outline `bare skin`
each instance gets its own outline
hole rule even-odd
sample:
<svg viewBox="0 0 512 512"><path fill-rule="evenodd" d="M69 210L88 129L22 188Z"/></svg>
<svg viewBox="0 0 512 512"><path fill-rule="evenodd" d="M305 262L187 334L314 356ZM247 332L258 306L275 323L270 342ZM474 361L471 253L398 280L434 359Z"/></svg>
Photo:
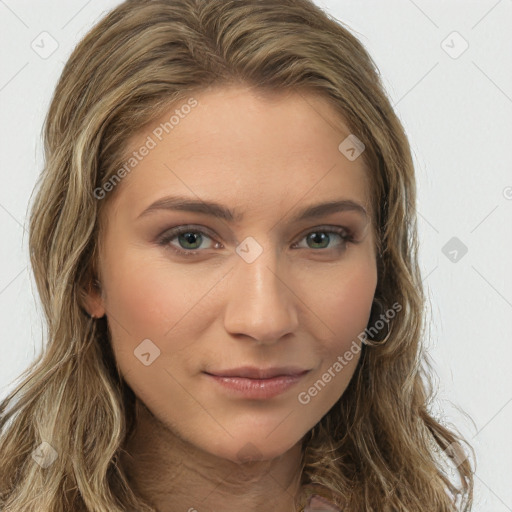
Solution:
<svg viewBox="0 0 512 512"><path fill-rule="evenodd" d="M199 103L159 140L152 130L169 119L176 107L131 138L129 153L141 147L150 135L157 143L117 187L104 212L109 221L102 235L99 268L100 293L90 292L86 308L97 317L107 316L116 360L123 376L138 398L138 424L122 461L135 488L161 512L226 512L295 511L301 476L301 439L342 396L355 370L360 355L353 342L366 327L377 282L375 242L369 198L368 173L361 158L350 161L337 147L349 135L326 100L311 94L295 93L267 96L243 86L229 86L192 95ZM289 366L306 372L279 394L265 398L234 392L211 375L243 366L265 368ZM161 208L142 214L153 202L174 194L194 200L215 201L244 216L231 222L203 213ZM363 207L333 212L298 221L293 218L309 205L347 199ZM168 235L171 228L185 225L190 235ZM135 355L142 341L148 339L144 350L147 366ZM350 349L354 355L339 367L332 366ZM351 233L356 243L343 239ZM178 250L196 255L179 255Z"/></svg>

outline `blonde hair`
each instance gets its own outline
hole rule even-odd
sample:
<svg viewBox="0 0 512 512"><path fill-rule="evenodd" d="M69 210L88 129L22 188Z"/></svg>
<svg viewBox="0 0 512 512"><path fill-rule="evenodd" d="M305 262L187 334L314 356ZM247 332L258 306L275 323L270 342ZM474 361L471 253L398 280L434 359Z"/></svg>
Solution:
<svg viewBox="0 0 512 512"><path fill-rule="evenodd" d="M465 439L442 424L428 411L432 395L431 368L422 346L425 299L417 260L416 193L413 163L406 135L383 89L376 65L358 40L343 25L308 0L127 0L104 17L79 43L66 64L55 91L44 126L45 163L30 216L30 258L47 322L46 349L22 375L23 380L0 405L0 507L5 511L152 511L156 510L133 491L119 461L122 447L134 428L134 393L119 376L106 319L93 320L82 310L85 291L95 282L102 210L111 196L99 201L93 191L109 181L125 160L126 143L133 133L164 113L174 103L212 85L243 83L264 91L314 91L328 100L366 147L362 157L371 173L370 183L378 237L378 282L375 296L384 306L398 302L402 307L391 323L391 330L385 342L364 345L355 374L338 402L303 439L303 487L326 490L335 503L347 504L350 510L391 512L471 510L474 474L468 457L455 463L459 486L449 479L444 468L455 448ZM44 440L59 454L53 464L44 469L33 461L31 454Z"/></svg>

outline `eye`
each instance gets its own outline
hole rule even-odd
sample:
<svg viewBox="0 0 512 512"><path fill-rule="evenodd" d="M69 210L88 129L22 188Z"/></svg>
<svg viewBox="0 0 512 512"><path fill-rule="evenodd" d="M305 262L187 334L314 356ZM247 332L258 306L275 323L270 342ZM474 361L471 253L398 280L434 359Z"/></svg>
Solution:
<svg viewBox="0 0 512 512"><path fill-rule="evenodd" d="M222 248L222 244L218 242L211 244L207 247L200 247L205 239L213 240L212 236L206 231L198 226L190 225L178 226L167 231L157 240L158 245L170 248L180 255L187 257L196 256L200 251L200 249ZM344 250L348 243L356 243L354 238L351 232L344 227L320 227L308 232L299 241L305 240L308 245L302 247L297 243L293 243L292 248L319 249L331 249ZM328 246L334 238L339 240L339 244L330 247ZM171 243L176 239L179 245Z"/></svg>
<svg viewBox="0 0 512 512"><path fill-rule="evenodd" d="M348 243L355 243L355 239L350 231L341 227L318 227L313 231L309 231L301 240L306 240L307 247L300 247L298 248L325 249L345 249ZM338 238L340 242L338 245L327 247L333 238ZM294 243L294 247L298 247L298 245Z"/></svg>
<svg viewBox="0 0 512 512"><path fill-rule="evenodd" d="M162 246L169 246L180 255L188 256L192 256L196 255L198 251L195 251L205 238L210 239L212 238L203 230L195 226L185 225L173 228L165 232L157 241L158 244ZM178 247L170 243L176 238L180 246ZM222 244L218 243L215 243L215 248L220 248Z"/></svg>

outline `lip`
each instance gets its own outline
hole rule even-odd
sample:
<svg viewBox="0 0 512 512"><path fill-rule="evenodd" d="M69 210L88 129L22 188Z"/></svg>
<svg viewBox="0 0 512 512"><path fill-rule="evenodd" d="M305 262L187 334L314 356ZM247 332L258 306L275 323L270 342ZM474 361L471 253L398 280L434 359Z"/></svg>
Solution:
<svg viewBox="0 0 512 512"><path fill-rule="evenodd" d="M208 379L213 381L229 393L239 397L250 399L269 399L277 396L287 391L301 380L311 370L306 370L291 368L277 368L261 369L245 367L236 369L213 373L204 372Z"/></svg>
<svg viewBox="0 0 512 512"><path fill-rule="evenodd" d="M223 370L214 370L206 372L205 373L221 377L239 377L251 379L268 379L280 376L296 376L308 371L307 369L295 366L277 367L270 367L265 369L248 366L245 366L236 368Z"/></svg>

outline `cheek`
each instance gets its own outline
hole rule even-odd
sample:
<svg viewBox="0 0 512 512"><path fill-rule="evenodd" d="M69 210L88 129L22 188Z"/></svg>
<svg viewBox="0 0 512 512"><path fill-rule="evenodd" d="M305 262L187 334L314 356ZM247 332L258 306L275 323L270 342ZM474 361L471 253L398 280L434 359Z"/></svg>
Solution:
<svg viewBox="0 0 512 512"><path fill-rule="evenodd" d="M332 274L328 286L324 286L324 293L316 294L315 311L318 311L323 324L317 332L328 333L324 338L317 337L317 355L321 364L301 390L298 398L300 403L308 406L307 411L311 412L318 411L325 412L336 402L346 389L354 373L361 354L361 335L367 326L377 281L377 272L375 267L369 264L352 267L351 272L340 272L338 280Z"/></svg>
<svg viewBox="0 0 512 512"><path fill-rule="evenodd" d="M371 270L371 268L366 267L364 268L356 269L348 275L344 276L341 284L337 289L332 291L332 296L326 305L329 312L329 316L332 320L332 327L337 339L341 342L358 335L366 326L368 321L377 281L376 272Z"/></svg>
<svg viewBox="0 0 512 512"><path fill-rule="evenodd" d="M314 280L305 278L301 283L301 289L305 295L307 304L315 315L307 314L312 322L318 322L318 328L315 328L317 341L319 341L318 348L327 352L342 350L366 328L377 283L377 271L375 262L369 257L350 265L342 265L336 270L327 270L324 275L317 275Z"/></svg>
<svg viewBox="0 0 512 512"><path fill-rule="evenodd" d="M150 403L155 397L156 390L168 388L173 382L164 368L174 369L179 359L178 367L189 366L187 345L199 334L208 318L201 298L215 283L213 277L200 278L191 274L198 270L180 271L168 261L134 251L121 256L103 277L108 290L106 305L113 350L120 370L127 382L146 403ZM149 365L145 367L144 358L148 352Z"/></svg>
<svg viewBox="0 0 512 512"><path fill-rule="evenodd" d="M106 284L109 290L106 306L113 320L112 329L119 333L121 338L126 338L128 333L134 340L154 337L161 340L168 336L176 336L185 325L190 326L192 317L197 317L201 309L200 299L214 282L213 277L199 277L196 270L183 271L164 258L148 257L144 252L134 251L116 260L116 264L112 266L106 277Z"/></svg>

